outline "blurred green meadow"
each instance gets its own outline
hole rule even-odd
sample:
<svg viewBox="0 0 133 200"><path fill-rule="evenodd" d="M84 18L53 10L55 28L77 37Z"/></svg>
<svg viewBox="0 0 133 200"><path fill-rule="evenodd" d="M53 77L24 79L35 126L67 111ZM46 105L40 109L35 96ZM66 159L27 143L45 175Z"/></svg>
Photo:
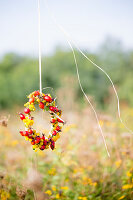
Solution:
<svg viewBox="0 0 133 200"><path fill-rule="evenodd" d="M0 61L0 89L1 93L0 98L0 157L0 200L17 200L21 199L30 200L60 199L69 200L132 200L133 198L133 135L125 129L118 118L117 109L117 101L110 83L103 73L87 61L76 51L75 51L79 67L79 72L82 85L89 98L97 111L99 121L105 135L111 157L107 156L94 114L84 98L80 90L77 79L76 70L73 58L72 52L58 48L53 54L43 58L42 63L42 73L43 87L51 87L55 90L45 88L44 92L48 92L57 97L57 102L59 106L63 111L62 118L66 121L60 138L57 142L55 151L48 150L33 152L31 145L19 134L19 130L24 130L23 124L19 118L18 113L23 111L23 104L27 102L27 95L33 91L39 89L38 59L23 55L18 55L13 53L9 53L3 56ZM125 50L120 42L112 39L105 41L97 51L93 52L87 52L88 56L105 70L111 77L117 89L120 99L121 113L123 120L130 129L133 129L132 116L133 118L133 80L132 76L133 64L133 51ZM44 130L48 133L49 127L49 116L41 111L37 110L35 117L36 125L36 129L40 131Z"/></svg>

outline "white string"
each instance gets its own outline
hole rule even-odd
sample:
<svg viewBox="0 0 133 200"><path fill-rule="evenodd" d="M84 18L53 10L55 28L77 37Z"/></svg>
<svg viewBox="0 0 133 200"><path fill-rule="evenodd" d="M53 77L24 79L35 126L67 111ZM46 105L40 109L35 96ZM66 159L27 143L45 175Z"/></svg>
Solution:
<svg viewBox="0 0 133 200"><path fill-rule="evenodd" d="M110 157L110 153L109 153L105 138L100 124L99 121L97 114L92 104L84 91L81 83L79 73L77 61L75 53L70 41L67 36L66 39L72 51L76 67L77 75L80 88L83 94L87 100L91 107L95 115L98 125L100 131L105 147L106 150L109 157ZM62 32L64 33L64 31L56 21L55 18L53 18L52 14L51 17ZM47 7L50 12L48 5L47 3Z"/></svg>
<svg viewBox="0 0 133 200"><path fill-rule="evenodd" d="M121 117L120 107L120 103L119 99L118 94L112 80L105 70L103 70L100 66L95 63L84 53L83 52L76 44L71 38L70 36L65 30L57 21L55 17L51 12L48 5L47 0L46 1L46 5L49 11L50 15L50 16L56 25L64 34L68 43L71 43L68 45L71 47L73 45L70 46L70 44L72 44L73 44L78 51L91 63L104 73L107 77L111 83L112 86L117 99L117 104L118 116L120 121L129 132L133 134L133 131L127 127L127 126L123 121ZM72 47L71 49L73 49Z"/></svg>
<svg viewBox="0 0 133 200"><path fill-rule="evenodd" d="M41 37L40 24L40 0L38 0L38 35L39 49L38 47L39 51L39 72L40 86L40 93L42 93L42 81L41 68Z"/></svg>

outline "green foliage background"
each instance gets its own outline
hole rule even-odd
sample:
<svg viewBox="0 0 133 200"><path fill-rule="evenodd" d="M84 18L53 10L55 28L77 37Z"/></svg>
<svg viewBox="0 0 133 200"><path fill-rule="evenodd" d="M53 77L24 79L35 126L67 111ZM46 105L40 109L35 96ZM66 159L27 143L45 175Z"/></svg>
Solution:
<svg viewBox="0 0 133 200"><path fill-rule="evenodd" d="M0 65L0 89L1 93L0 98L0 108L10 108L16 105L22 105L25 99L25 95L35 90L39 89L38 58L32 58L28 56L24 56L13 53L9 53L1 58ZM133 50L124 50L120 42L113 39L107 39L98 50L93 53L87 52L87 54L92 60L103 68L111 77L113 81L117 87L120 99L132 106L133 92L133 76L132 72L133 68ZM67 82L64 82L65 78L73 77L74 80L77 80L76 71L73 56L71 51L66 51L58 48L53 55L43 57L42 62L42 73L43 87L53 87L55 90L63 86ZM106 106L106 100L110 98L110 94L109 90L111 86L108 80L105 75L94 66L90 63L81 55L75 50L77 57L81 82L86 93L93 96L97 102L99 106L103 108L103 102ZM74 81L74 84L70 87L74 87L75 93L79 100L82 98L82 95L77 81Z"/></svg>

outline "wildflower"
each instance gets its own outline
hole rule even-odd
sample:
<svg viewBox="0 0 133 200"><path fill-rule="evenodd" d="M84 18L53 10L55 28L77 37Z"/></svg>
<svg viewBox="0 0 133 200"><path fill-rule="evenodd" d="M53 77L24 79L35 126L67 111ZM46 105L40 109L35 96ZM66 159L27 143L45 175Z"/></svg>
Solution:
<svg viewBox="0 0 133 200"><path fill-rule="evenodd" d="M87 200L87 197L80 197L79 195L78 199L83 200Z"/></svg>
<svg viewBox="0 0 133 200"><path fill-rule="evenodd" d="M125 195L123 195L118 199L121 200L125 198Z"/></svg>
<svg viewBox="0 0 133 200"><path fill-rule="evenodd" d="M50 196L52 195L52 194L51 190L48 190L44 192Z"/></svg>
<svg viewBox="0 0 133 200"><path fill-rule="evenodd" d="M63 190L67 190L70 189L66 186L60 188Z"/></svg>
<svg viewBox="0 0 133 200"><path fill-rule="evenodd" d="M116 167L119 168L121 166L122 162L122 160L119 160L115 162Z"/></svg>
<svg viewBox="0 0 133 200"><path fill-rule="evenodd" d="M1 200L6 200L10 198L10 196L9 192L5 191L6 190L1 190L1 196L0 194Z"/></svg>
<svg viewBox="0 0 133 200"><path fill-rule="evenodd" d="M58 194L56 194L56 199L60 199L60 195Z"/></svg>
<svg viewBox="0 0 133 200"><path fill-rule="evenodd" d="M125 174L129 177L133 176L132 175L130 171L129 171Z"/></svg>
<svg viewBox="0 0 133 200"><path fill-rule="evenodd" d="M101 121L100 119L99 123L102 128L104 123L102 120Z"/></svg>
<svg viewBox="0 0 133 200"><path fill-rule="evenodd" d="M52 169L48 170L48 174L51 175L53 175L53 177L56 173L56 169L54 168L50 168Z"/></svg>
<svg viewBox="0 0 133 200"><path fill-rule="evenodd" d="M56 186L52 186L52 190L55 191L56 191Z"/></svg>
<svg viewBox="0 0 133 200"><path fill-rule="evenodd" d="M123 190L124 188L124 190L133 188L133 184L125 184L127 185L123 185L122 188Z"/></svg>

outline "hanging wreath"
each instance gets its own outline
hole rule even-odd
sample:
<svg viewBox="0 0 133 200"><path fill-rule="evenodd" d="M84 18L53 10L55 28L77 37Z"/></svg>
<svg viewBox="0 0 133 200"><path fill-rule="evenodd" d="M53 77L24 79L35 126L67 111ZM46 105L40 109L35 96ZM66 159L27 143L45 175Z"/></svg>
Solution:
<svg viewBox="0 0 133 200"><path fill-rule="evenodd" d="M20 131L20 134L25 137L25 140L27 140L31 142L33 149L33 150L37 151L37 149L44 150L44 149L48 149L50 147L53 151L55 147L55 142L59 139L60 135L64 122L60 117L61 117L62 111L57 108L59 107L55 106L55 99L50 96L52 95L48 94L41 93L38 91L34 91L28 96L29 100L26 104L23 105L25 106L24 113L26 114L20 113L19 112L20 118L24 123L25 127L25 131ZM34 119L31 115L32 114L30 113L35 111L35 105L38 104L40 109L44 110L49 112L51 116L51 122L50 120L51 125L51 129L49 132L49 134L47 138L45 135L45 134L40 135L40 133L37 133L36 130L33 129Z"/></svg>

